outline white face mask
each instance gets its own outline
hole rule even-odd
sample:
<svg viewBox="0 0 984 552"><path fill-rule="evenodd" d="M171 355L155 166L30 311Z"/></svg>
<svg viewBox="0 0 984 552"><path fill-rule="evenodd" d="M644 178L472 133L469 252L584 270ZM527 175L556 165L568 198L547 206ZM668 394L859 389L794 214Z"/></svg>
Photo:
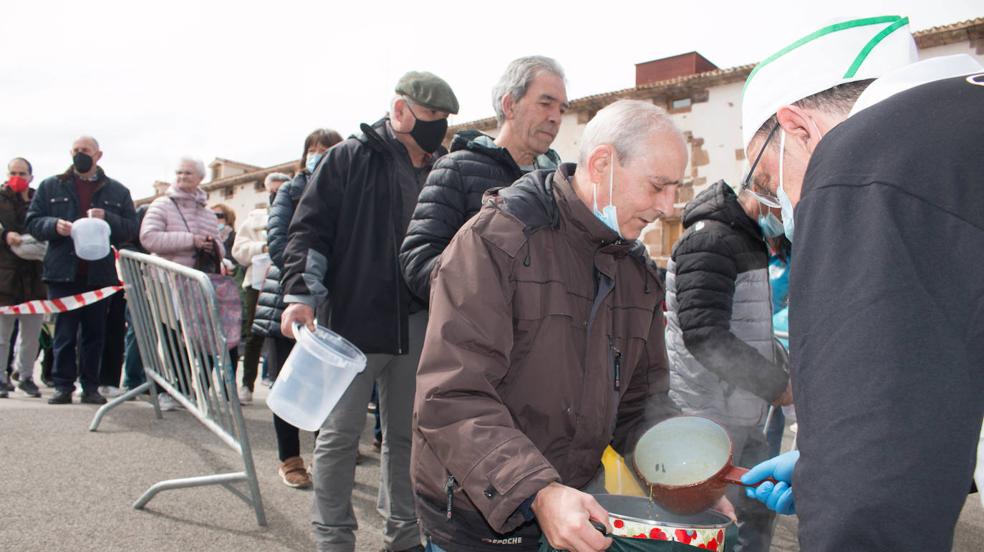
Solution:
<svg viewBox="0 0 984 552"><path fill-rule="evenodd" d="M610 176L609 181L609 204L601 210L598 209L597 194L597 183L593 184L594 195L593 210L593 214L603 223L618 234L621 239L622 236L619 227L617 214L617 210L612 201L614 173L615 154L614 149L612 153Z"/></svg>
<svg viewBox="0 0 984 552"><path fill-rule="evenodd" d="M781 214L783 221L783 225L787 239L792 242L793 238L794 224L794 213L793 206L790 199L783 188L783 181L784 151L786 135L784 131L781 131L779 154L779 183L777 191L777 197L779 201L781 210Z"/></svg>

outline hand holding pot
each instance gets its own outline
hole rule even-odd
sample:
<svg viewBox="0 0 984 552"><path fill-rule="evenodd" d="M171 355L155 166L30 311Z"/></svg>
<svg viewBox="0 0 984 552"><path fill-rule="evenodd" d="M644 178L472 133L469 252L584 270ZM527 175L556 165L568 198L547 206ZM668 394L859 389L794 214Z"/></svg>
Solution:
<svg viewBox="0 0 984 552"><path fill-rule="evenodd" d="M612 539L604 536L590 523L593 520L605 525L607 532L611 532L608 522L608 512L590 495L569 487L553 482L538 492L531 507L544 534L551 546L556 549L580 552L603 551L612 545Z"/></svg>
<svg viewBox="0 0 984 552"><path fill-rule="evenodd" d="M766 481L754 488L746 488L746 496L758 500L777 513L785 515L795 515L795 505L793 491L791 485L793 472L800 455L798 450L785 453L761 463L750 470L741 478L744 483L752 484L772 476L778 483Z"/></svg>

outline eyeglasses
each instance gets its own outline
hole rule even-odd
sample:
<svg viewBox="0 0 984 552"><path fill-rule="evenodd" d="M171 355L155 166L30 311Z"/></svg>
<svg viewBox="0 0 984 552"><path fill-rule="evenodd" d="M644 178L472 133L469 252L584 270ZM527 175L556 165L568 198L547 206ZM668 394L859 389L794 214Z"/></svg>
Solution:
<svg viewBox="0 0 984 552"><path fill-rule="evenodd" d="M776 196L769 194L763 194L752 189L752 177L756 168L760 161L770 141L780 126L778 121L770 131L762 145L742 183L742 189L752 195L754 199L760 203L769 207L779 208L780 204Z"/></svg>
<svg viewBox="0 0 984 552"><path fill-rule="evenodd" d="M219 219L225 219L225 214L221 212L215 212L216 217Z"/></svg>

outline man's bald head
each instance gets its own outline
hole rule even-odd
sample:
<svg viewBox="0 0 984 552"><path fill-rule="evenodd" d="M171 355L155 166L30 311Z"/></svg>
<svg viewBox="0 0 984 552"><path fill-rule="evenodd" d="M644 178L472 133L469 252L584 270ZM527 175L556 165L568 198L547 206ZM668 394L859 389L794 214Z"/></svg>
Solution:
<svg viewBox="0 0 984 552"><path fill-rule="evenodd" d="M85 147L89 149L88 153L93 156L93 152L100 151L98 142L93 136L83 135L76 139L73 143L73 152L76 151L76 148ZM82 151L81 149L77 151Z"/></svg>

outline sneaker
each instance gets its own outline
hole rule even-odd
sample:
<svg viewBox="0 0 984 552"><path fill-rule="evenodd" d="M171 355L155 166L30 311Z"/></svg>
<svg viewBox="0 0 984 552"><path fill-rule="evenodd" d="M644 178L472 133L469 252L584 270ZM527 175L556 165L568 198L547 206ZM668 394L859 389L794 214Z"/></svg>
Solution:
<svg viewBox="0 0 984 552"><path fill-rule="evenodd" d="M72 391L56 390L54 394L48 399L48 404L56 405L65 404L72 404Z"/></svg>
<svg viewBox="0 0 984 552"><path fill-rule="evenodd" d="M0 398L9 398L9 392L4 388L5 389L0 389Z"/></svg>
<svg viewBox="0 0 984 552"><path fill-rule="evenodd" d="M2 388L7 391L10 392L15 391L16 388L9 379L6 381L2 383Z"/></svg>
<svg viewBox="0 0 984 552"><path fill-rule="evenodd" d="M98 388L98 392L105 397L110 398L114 398L124 393L119 387L115 386L101 386Z"/></svg>
<svg viewBox="0 0 984 552"><path fill-rule="evenodd" d="M18 390L19 389L30 396L35 398L39 398L42 396L40 391L34 382L30 379L21 380L17 386Z"/></svg>
<svg viewBox="0 0 984 552"><path fill-rule="evenodd" d="M106 404L107 401L105 397L101 395L98 391L91 391L89 392L83 392L80 401L83 404L90 404L101 405Z"/></svg>
<svg viewBox="0 0 984 552"><path fill-rule="evenodd" d="M169 394L162 392L158 394L158 403L160 410L165 411L174 411L180 408L180 404L172 398Z"/></svg>
<svg viewBox="0 0 984 552"><path fill-rule="evenodd" d="M299 456L286 459L280 466L278 472L285 485L294 488L308 488L312 485L312 481L304 465L303 459Z"/></svg>
<svg viewBox="0 0 984 552"><path fill-rule="evenodd" d="M52 388L54 387L54 380L51 378L42 376L41 380L43 384L47 387Z"/></svg>
<svg viewBox="0 0 984 552"><path fill-rule="evenodd" d="M239 401L241 405L247 405L251 404L252 400L252 392L249 388L245 386L241 386L238 393Z"/></svg>

